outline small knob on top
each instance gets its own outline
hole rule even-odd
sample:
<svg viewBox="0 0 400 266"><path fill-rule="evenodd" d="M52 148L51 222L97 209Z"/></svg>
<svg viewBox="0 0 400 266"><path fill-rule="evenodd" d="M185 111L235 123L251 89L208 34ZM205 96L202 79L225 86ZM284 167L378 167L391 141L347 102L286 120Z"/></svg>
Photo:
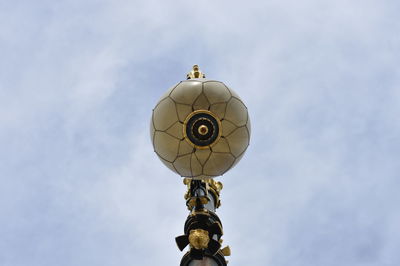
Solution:
<svg viewBox="0 0 400 266"><path fill-rule="evenodd" d="M205 74L200 70L198 65L194 65L192 70L187 74L187 79L201 78L205 78Z"/></svg>

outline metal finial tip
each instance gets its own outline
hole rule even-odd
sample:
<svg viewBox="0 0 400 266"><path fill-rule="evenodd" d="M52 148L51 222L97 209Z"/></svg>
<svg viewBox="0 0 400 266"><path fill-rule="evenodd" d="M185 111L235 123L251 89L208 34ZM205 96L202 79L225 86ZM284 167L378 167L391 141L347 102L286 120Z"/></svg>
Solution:
<svg viewBox="0 0 400 266"><path fill-rule="evenodd" d="M191 71L187 74L187 79L201 78L205 78L205 74L200 70L198 65L193 65L193 67Z"/></svg>

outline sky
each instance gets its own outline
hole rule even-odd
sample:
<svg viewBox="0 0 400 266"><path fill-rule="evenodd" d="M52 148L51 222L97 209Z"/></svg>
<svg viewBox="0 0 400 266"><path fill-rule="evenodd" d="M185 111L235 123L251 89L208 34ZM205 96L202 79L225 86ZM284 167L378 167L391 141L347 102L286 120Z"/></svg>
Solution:
<svg viewBox="0 0 400 266"><path fill-rule="evenodd" d="M128 266L178 265L183 254L176 247L174 238L182 233L187 211L183 197L185 190L182 179L164 166L153 151L149 133L149 123L154 106L167 89L185 78L192 65L198 64L208 78L222 81L238 93L248 108L252 124L251 144L241 162L217 180L223 181L222 205L217 212L224 225L224 244L232 248L229 266L400 266L400 162L400 26L398 1L344 0L185 1L70 0L0 1L0 266Z"/></svg>

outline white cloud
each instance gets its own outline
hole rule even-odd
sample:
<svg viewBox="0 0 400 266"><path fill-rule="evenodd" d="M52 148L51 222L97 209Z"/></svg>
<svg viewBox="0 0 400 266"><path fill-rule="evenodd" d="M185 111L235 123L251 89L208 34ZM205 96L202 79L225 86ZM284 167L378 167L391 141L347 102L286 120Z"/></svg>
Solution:
<svg viewBox="0 0 400 266"><path fill-rule="evenodd" d="M221 80L232 86L248 105L253 125L251 146L240 164L221 178L225 185L222 195L223 204L218 212L225 226L225 243L231 245L233 252L229 265L397 265L400 261L397 253L399 229L397 181L399 141L399 68L397 4L390 1L310 1L278 1L233 3L226 1L187 2L75 1L1 4L0 13L0 146L0 174L2 181L0 192L0 210L4 218L0 223L0 265L178 265L181 255L172 239L181 233L187 213L183 198L184 187L179 178L165 168L153 153L148 134L148 122L153 105L168 87L184 78L191 65L198 63L209 77Z"/></svg>

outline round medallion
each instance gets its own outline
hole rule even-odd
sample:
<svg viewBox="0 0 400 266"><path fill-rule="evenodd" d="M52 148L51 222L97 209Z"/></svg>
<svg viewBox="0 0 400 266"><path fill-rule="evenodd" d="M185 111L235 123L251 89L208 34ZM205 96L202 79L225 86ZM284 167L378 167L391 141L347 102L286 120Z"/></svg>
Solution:
<svg viewBox="0 0 400 266"><path fill-rule="evenodd" d="M198 110L188 115L184 122L183 129L184 136L187 141L193 146L200 149L205 149L213 145L220 138L221 134L221 127L220 120L211 112L207 110Z"/></svg>
<svg viewBox="0 0 400 266"><path fill-rule="evenodd" d="M219 81L196 78L182 81L170 88L160 99L153 110L150 127L150 134L154 150L159 158L167 167L181 176L197 179L207 179L222 175L237 164L241 159L249 144L251 127L247 109L244 103L234 91Z"/></svg>

